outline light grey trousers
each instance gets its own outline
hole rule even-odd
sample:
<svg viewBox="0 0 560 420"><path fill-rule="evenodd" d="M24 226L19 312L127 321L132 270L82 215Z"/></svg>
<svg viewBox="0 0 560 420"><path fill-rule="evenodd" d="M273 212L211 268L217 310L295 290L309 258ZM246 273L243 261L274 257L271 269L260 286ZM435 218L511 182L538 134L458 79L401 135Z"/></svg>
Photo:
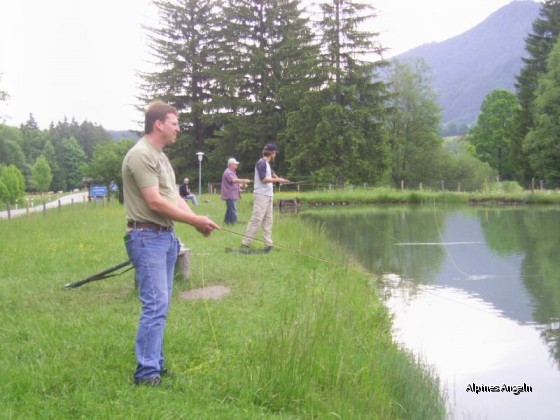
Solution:
<svg viewBox="0 0 560 420"><path fill-rule="evenodd" d="M273 197L260 194L253 194L253 212L250 220L249 220L245 235L242 241L242 244L248 246L253 238L254 239L258 230L262 225L263 233L263 238L266 246L272 246L273 204Z"/></svg>

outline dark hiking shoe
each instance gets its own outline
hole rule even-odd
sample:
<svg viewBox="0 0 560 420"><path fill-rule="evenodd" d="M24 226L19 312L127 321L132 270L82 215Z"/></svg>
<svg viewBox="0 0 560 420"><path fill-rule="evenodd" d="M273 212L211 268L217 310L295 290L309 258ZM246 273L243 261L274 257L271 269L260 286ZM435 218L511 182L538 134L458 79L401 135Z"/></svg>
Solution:
<svg viewBox="0 0 560 420"><path fill-rule="evenodd" d="M162 381L160 376L152 376L152 377L141 379L135 380L135 384L138 386L142 385L145 386L156 387L161 385Z"/></svg>
<svg viewBox="0 0 560 420"><path fill-rule="evenodd" d="M160 372L160 376L163 377L172 377L173 375L173 374L169 369L165 368L163 368Z"/></svg>

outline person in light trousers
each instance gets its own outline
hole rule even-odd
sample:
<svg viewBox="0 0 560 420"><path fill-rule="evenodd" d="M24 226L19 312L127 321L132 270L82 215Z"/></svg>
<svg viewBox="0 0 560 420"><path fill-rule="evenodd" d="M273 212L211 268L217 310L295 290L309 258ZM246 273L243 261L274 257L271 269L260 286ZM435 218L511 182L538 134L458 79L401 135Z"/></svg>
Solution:
<svg viewBox="0 0 560 420"><path fill-rule="evenodd" d="M272 236L273 214L273 198L274 194L273 185L275 183L281 184L290 182L289 180L279 177L273 172L270 163L274 161L279 151L276 145L272 144L266 144L262 153L262 158L255 164L254 179L253 204L253 210L251 218L248 223L242 243L242 247L249 247L260 227L263 231L263 239L265 243L265 249L270 250L273 246Z"/></svg>

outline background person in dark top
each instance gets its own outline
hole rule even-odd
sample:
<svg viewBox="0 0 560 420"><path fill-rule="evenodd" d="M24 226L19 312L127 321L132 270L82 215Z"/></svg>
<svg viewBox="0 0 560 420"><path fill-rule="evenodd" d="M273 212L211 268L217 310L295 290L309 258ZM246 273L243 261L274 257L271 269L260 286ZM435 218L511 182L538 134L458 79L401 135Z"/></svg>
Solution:
<svg viewBox="0 0 560 420"><path fill-rule="evenodd" d="M185 178L179 189L180 196L186 201L187 199L191 200L194 205L198 207L198 201L195 195L190 191L189 186L189 179Z"/></svg>

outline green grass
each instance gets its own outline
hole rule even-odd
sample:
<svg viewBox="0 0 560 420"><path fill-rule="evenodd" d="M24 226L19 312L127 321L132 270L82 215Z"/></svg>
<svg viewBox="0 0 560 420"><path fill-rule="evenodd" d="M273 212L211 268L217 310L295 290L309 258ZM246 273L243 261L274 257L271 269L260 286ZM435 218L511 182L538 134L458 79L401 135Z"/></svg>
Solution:
<svg viewBox="0 0 560 420"><path fill-rule="evenodd" d="M289 199L297 197L306 205L311 206L363 204L424 204L428 203L497 205L512 204L560 204L560 192L549 190L537 190L533 192L528 190L514 190L510 191L498 188L493 184L491 189L487 192L462 192L423 190L400 190L389 188L354 188L317 191L301 193L295 192L282 192L276 195L278 199ZM507 183L501 183L507 186Z"/></svg>
<svg viewBox="0 0 560 420"><path fill-rule="evenodd" d="M133 386L134 340L140 307L134 288L133 271L70 290L62 286L127 260L122 238L124 229L124 210L116 203L105 206L68 206L40 214L0 221L0 320L0 350L3 362L0 366L0 417L11 419L46 418L146 418L246 419L255 418L433 419L445 417L444 403L438 380L428 368L393 343L389 316L376 294L375 277L367 274L339 246L328 239L320 226L306 224L297 217L276 217L274 231L275 242L280 246L267 255L226 254L225 247L239 247L241 236L221 231L206 239L186 225L176 228L184 244L192 250L190 281L177 279L165 337L166 361L175 376L165 380L167 387L154 389ZM228 286L232 293L220 300L184 301L179 295L187 289L218 284ZM196 211L221 222L226 207L218 196L203 197ZM247 195L240 202L240 220L249 220L251 197ZM243 234L244 223L231 229Z"/></svg>

